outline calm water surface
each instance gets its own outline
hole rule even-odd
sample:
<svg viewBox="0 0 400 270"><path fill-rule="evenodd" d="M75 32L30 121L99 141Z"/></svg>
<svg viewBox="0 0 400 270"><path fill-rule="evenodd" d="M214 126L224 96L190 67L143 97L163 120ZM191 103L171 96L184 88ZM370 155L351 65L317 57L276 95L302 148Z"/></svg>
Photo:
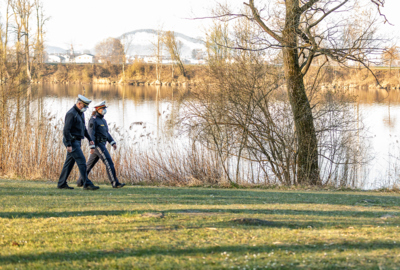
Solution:
<svg viewBox="0 0 400 270"><path fill-rule="evenodd" d="M150 125L155 126L168 116L167 111L171 111L171 105L174 100L174 92L177 96L178 89L168 87L134 86L86 85L87 86L75 85L57 85L49 84L41 86L35 86L32 90L34 97L39 97L43 107L48 111L55 114L56 118L63 119L67 111L74 105L78 94L83 94L93 101L89 109L85 114L87 119L90 115L94 104L104 100L106 101L108 107L106 117L109 123L114 123L124 129L128 129L132 123L140 121L148 123Z"/></svg>
<svg viewBox="0 0 400 270"><path fill-rule="evenodd" d="M388 93L384 90L357 90L353 93L358 96L358 101L354 105L354 109L366 127L367 133L367 141L370 148L369 154L372 161L361 172L363 180L359 186L366 189L390 186L400 181L400 92L396 90ZM105 99L108 105L106 118L111 126L116 125L129 134L126 140L130 140L134 143L137 137L144 136L156 138L161 135L164 126L170 115L177 98L179 90L171 87L138 86L85 85L85 95L96 103ZM55 115L55 120L63 120L66 112L72 107L78 94L83 94L83 85L57 85L49 84L32 87L32 96L39 99L34 101L32 109L38 108L38 104L47 111ZM88 120L91 109L85 115ZM137 125L136 122L143 122L145 125Z"/></svg>

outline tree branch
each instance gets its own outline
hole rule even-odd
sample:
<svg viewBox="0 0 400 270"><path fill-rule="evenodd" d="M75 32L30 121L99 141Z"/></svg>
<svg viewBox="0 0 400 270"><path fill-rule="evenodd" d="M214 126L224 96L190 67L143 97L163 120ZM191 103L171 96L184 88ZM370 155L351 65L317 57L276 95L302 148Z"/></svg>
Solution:
<svg viewBox="0 0 400 270"><path fill-rule="evenodd" d="M310 0L309 2L305 4L301 7L300 8L301 13L303 13L310 8L312 8L310 7L321 0Z"/></svg>
<svg viewBox="0 0 400 270"><path fill-rule="evenodd" d="M308 29L310 29L319 24L319 23L333 12L335 11L344 5L344 4L348 2L348 0L346 0L340 4L327 12L320 18L315 22L308 27Z"/></svg>
<svg viewBox="0 0 400 270"><path fill-rule="evenodd" d="M390 23L386 17L386 15L382 14L380 8L383 7L384 7L385 1L386 0L371 0L371 2L377 6L378 11L381 17L382 16L384 19L384 23L386 23L386 22L391 25L394 25Z"/></svg>
<svg viewBox="0 0 400 270"><path fill-rule="evenodd" d="M262 20L257 10L254 5L254 0L249 0L249 3L243 3L251 9L253 16L255 20L262 29L272 37L280 43L282 43L282 38L268 27Z"/></svg>
<svg viewBox="0 0 400 270"><path fill-rule="evenodd" d="M306 75L306 74L308 71L314 58L315 51L311 51L307 60L306 63L302 69L302 71L301 71L303 76Z"/></svg>

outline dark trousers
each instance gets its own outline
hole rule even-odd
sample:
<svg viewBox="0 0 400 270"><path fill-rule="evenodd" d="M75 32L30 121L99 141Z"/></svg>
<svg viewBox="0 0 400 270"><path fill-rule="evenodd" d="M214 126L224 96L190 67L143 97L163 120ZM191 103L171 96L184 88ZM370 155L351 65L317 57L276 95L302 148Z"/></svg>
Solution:
<svg viewBox="0 0 400 270"><path fill-rule="evenodd" d="M114 164L108 151L105 145L105 143L98 143L100 144L96 144L95 152L94 154L90 154L87 164L87 175L90 175L89 174L92 169L100 159L102 160L106 167L107 174L109 179L112 184L117 183L119 182L116 173L115 169ZM78 180L77 184L80 185L83 181L82 175L81 175Z"/></svg>
<svg viewBox="0 0 400 270"><path fill-rule="evenodd" d="M65 162L58 182L58 187L60 187L66 184L67 183L67 179L71 172L75 163L76 162L78 166L82 180L85 186L91 183L88 179L86 171L86 160L84 155L81 149L81 141L79 140L75 140L71 143L72 148L72 152L67 152L67 154Z"/></svg>

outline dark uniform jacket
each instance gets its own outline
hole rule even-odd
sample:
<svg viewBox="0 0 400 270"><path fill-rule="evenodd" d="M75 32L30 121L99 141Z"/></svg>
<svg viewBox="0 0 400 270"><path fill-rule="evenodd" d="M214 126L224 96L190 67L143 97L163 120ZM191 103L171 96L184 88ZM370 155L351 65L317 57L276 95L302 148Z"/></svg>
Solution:
<svg viewBox="0 0 400 270"><path fill-rule="evenodd" d="M80 140L84 138L85 136L89 141L93 141L87 130L85 124L84 114L82 113L76 105L74 105L67 113L65 119L65 123L63 133L65 142L67 147L72 145L71 144L71 140Z"/></svg>
<svg viewBox="0 0 400 270"><path fill-rule="evenodd" d="M89 121L89 131L90 135L93 139L96 145L103 143L109 142L112 146L116 143L110 134L106 120L105 120L103 115L96 113Z"/></svg>

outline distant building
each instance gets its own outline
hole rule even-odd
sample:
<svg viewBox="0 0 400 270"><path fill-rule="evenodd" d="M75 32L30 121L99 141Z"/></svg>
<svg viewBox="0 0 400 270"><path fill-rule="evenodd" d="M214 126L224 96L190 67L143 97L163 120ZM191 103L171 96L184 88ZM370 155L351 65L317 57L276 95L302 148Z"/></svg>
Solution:
<svg viewBox="0 0 400 270"><path fill-rule="evenodd" d="M65 63L65 58L63 56L59 55L49 54L51 55L48 55L47 59L47 63Z"/></svg>
<svg viewBox="0 0 400 270"><path fill-rule="evenodd" d="M161 63L164 64L168 64L166 65L171 64L176 64L176 61L172 60L171 57L167 56L165 57L163 57Z"/></svg>
<svg viewBox="0 0 400 270"><path fill-rule="evenodd" d="M78 56L77 55L74 59L74 62L79 64L86 63L94 63L94 55L88 54L83 54Z"/></svg>
<svg viewBox="0 0 400 270"><path fill-rule="evenodd" d="M71 55L67 54L63 54L60 56L64 57L65 61L64 59L64 63L69 63L73 62L73 57Z"/></svg>
<svg viewBox="0 0 400 270"><path fill-rule="evenodd" d="M137 58L135 56L129 55L127 55L125 56L126 60L126 64L129 64L134 62Z"/></svg>
<svg viewBox="0 0 400 270"><path fill-rule="evenodd" d="M192 56L191 54L192 59L201 60L202 60L207 57L207 52L202 50L203 49L193 49L192 52Z"/></svg>
<svg viewBox="0 0 400 270"><path fill-rule="evenodd" d="M399 67L400 65L400 60L393 60L392 65L392 66L397 67Z"/></svg>
<svg viewBox="0 0 400 270"><path fill-rule="evenodd" d="M200 60L196 59L190 59L189 62L190 60L190 64L197 65L205 65L206 63L207 62L203 59Z"/></svg>
<svg viewBox="0 0 400 270"><path fill-rule="evenodd" d="M143 59L144 62L147 63L157 63L158 61L157 62L157 57L153 56L144 56Z"/></svg>
<svg viewBox="0 0 400 270"><path fill-rule="evenodd" d="M176 61L174 61L170 59L163 59L161 63L164 64L168 64L166 65L172 64L176 64Z"/></svg>

